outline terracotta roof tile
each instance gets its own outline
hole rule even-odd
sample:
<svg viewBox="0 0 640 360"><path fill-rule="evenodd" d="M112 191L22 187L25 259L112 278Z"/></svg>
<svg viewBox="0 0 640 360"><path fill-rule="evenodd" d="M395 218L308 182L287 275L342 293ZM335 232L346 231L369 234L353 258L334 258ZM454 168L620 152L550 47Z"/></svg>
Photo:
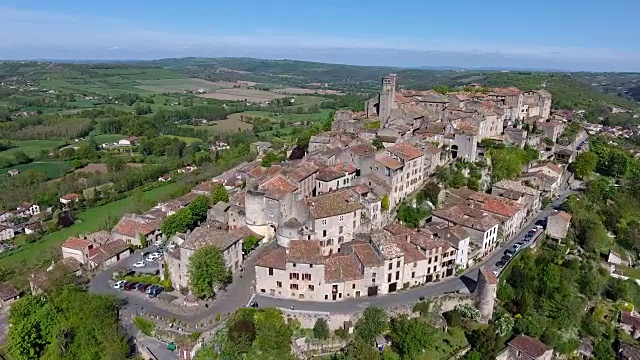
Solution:
<svg viewBox="0 0 640 360"><path fill-rule="evenodd" d="M287 262L311 264L322 264L322 254L319 240L291 240L289 246L287 257Z"/></svg>
<svg viewBox="0 0 640 360"><path fill-rule="evenodd" d="M243 240L243 235L239 233L228 232L223 230L220 230L208 223L207 223L195 228L192 232L188 234L185 241L179 246L185 249L196 250L205 246L214 246L224 251L226 249L235 243Z"/></svg>
<svg viewBox="0 0 640 360"><path fill-rule="evenodd" d="M311 214L315 219L319 219L351 213L364 208L364 207L357 197L347 189L341 189L336 191L320 195L311 199L308 199L306 202L310 209Z"/></svg>
<svg viewBox="0 0 640 360"><path fill-rule="evenodd" d="M129 249L129 246L122 240L115 240L106 243L98 248L92 249L89 252L89 257L90 261L96 264L100 264L108 260Z"/></svg>
<svg viewBox="0 0 640 360"><path fill-rule="evenodd" d="M418 148L407 142L396 144L386 149L388 151L396 156L400 157L406 161L415 159L423 155L423 152Z"/></svg>
<svg viewBox="0 0 640 360"><path fill-rule="evenodd" d="M286 248L278 247L273 249L265 251L256 261L256 266L269 268L273 268L277 269L286 270Z"/></svg>
<svg viewBox="0 0 640 360"><path fill-rule="evenodd" d="M402 168L403 166L402 162L389 156L385 155L378 155L380 156L376 156L376 161L381 164L393 170L396 170Z"/></svg>
<svg viewBox="0 0 640 360"><path fill-rule="evenodd" d="M346 148L345 151L351 152L355 155L361 156L364 157L373 155L376 151L371 145L367 144L362 144L358 145Z"/></svg>
<svg viewBox="0 0 640 360"><path fill-rule="evenodd" d="M529 356L534 359L542 356L547 351L551 350L549 347L537 339L523 334L517 336L509 342L509 346Z"/></svg>
<svg viewBox="0 0 640 360"><path fill-rule="evenodd" d="M291 164L292 168L290 169L293 171L288 172L287 175L290 179L300 182L304 180L319 170L319 167L310 162L304 161L298 161Z"/></svg>
<svg viewBox="0 0 640 360"><path fill-rule="evenodd" d="M384 261L380 258L372 247L369 243L360 242L358 243L353 242L350 245L353 250L355 254L362 264L366 267L373 267L380 266L384 265Z"/></svg>
<svg viewBox="0 0 640 360"><path fill-rule="evenodd" d="M75 250L82 251L87 248L92 244L91 242L87 240L74 237L69 237L62 245L62 247Z"/></svg>
<svg viewBox="0 0 640 360"><path fill-rule="evenodd" d="M396 237L393 242L397 245L404 254L404 260L405 264L407 263L411 263L423 260L427 260L427 257L411 243Z"/></svg>
<svg viewBox="0 0 640 360"><path fill-rule="evenodd" d="M317 174L316 179L327 182L328 181L332 181L343 177L349 174L352 174L356 172L356 168L351 164L345 163L341 163L333 166L328 167L322 170Z"/></svg>
<svg viewBox="0 0 640 360"><path fill-rule="evenodd" d="M479 209L475 209L466 205L456 204L451 206L433 211L433 216L439 217L449 222L466 227L482 231L487 231L500 223L499 219L488 213Z"/></svg>
<svg viewBox="0 0 640 360"><path fill-rule="evenodd" d="M69 201L74 200L80 197L80 195L75 193L70 193L72 194L68 194L61 197L61 199Z"/></svg>
<svg viewBox="0 0 640 360"><path fill-rule="evenodd" d="M112 233L119 234L127 237L134 238L140 235L147 235L159 229L163 219L137 215L125 214L120 220L116 226L112 229Z"/></svg>
<svg viewBox="0 0 640 360"><path fill-rule="evenodd" d="M354 255L333 254L331 256L324 258L324 267L325 283L337 283L362 279L363 276L358 267L356 259Z"/></svg>
<svg viewBox="0 0 640 360"><path fill-rule="evenodd" d="M281 174L278 174L260 184L259 189L266 191L265 197L274 199L279 200L283 198L288 194L292 193L297 190L298 187L289 181Z"/></svg>

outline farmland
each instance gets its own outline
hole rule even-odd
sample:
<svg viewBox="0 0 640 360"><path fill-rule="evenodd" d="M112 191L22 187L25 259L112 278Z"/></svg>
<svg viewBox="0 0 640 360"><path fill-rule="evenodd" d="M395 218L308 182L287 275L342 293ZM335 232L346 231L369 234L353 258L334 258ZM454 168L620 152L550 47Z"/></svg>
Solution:
<svg viewBox="0 0 640 360"><path fill-rule="evenodd" d="M190 91L196 91L201 89L205 91L214 91L227 88L233 88L234 83L224 82L213 82L201 79L193 78L180 78L178 79L148 80L136 81L141 85L137 85L138 88L147 91L161 93L168 93Z"/></svg>
<svg viewBox="0 0 640 360"><path fill-rule="evenodd" d="M41 259L43 254L47 254L50 251L59 251L59 245L70 236L76 236L79 234L93 232L99 230L109 219L114 218L118 219L131 209L134 201L134 197L128 197L111 203L84 211L78 214L78 220L74 225L47 235L37 242L23 245L23 246L0 259L0 265L5 266L11 266L19 263L23 266L35 265ZM157 188L144 193L144 198L150 204L155 204L176 190L180 186L176 183L172 183Z"/></svg>
<svg viewBox="0 0 640 360"><path fill-rule="evenodd" d="M219 100L242 101L261 103L285 97L285 95L276 93L271 91L265 91L240 88L227 88L217 90L214 92L199 95L200 97Z"/></svg>
<svg viewBox="0 0 640 360"><path fill-rule="evenodd" d="M14 147L10 149L0 152L0 160L13 160L16 153L21 151L32 158L38 158L44 150L48 155L52 149L61 147L64 143L63 141L55 140L22 140L0 139L0 141L10 141Z"/></svg>
<svg viewBox="0 0 640 360"><path fill-rule="evenodd" d="M29 170L43 170L46 174L49 179L55 179L60 177L64 175L67 171L71 169L70 162L66 162L62 161L58 162L52 161L50 162L34 162L5 168L0 170L0 176L5 176L9 170L13 169L17 169L21 174Z"/></svg>

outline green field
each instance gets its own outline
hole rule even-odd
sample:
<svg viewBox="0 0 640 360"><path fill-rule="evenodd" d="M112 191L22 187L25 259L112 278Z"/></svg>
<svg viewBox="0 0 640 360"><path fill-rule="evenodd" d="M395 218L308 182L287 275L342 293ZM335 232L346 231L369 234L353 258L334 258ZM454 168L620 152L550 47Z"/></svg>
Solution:
<svg viewBox="0 0 640 360"><path fill-rule="evenodd" d="M169 78L171 79L153 80L144 80L138 81L137 87L143 90L147 91L163 93L168 92L172 92L195 91L203 88L206 91L213 91L226 88L232 88L234 83L218 82L211 82L206 80L194 78Z"/></svg>
<svg viewBox="0 0 640 360"><path fill-rule="evenodd" d="M95 142L99 145L104 143L108 143L110 144L118 141L122 139L127 137L126 135L116 134L101 134L99 135L94 135L93 138Z"/></svg>
<svg viewBox="0 0 640 360"><path fill-rule="evenodd" d="M82 233L88 233L96 231L100 229L109 217L115 217L119 218L129 210L133 203L133 196L98 207L93 208L77 214L77 222L70 227L44 236L41 240L35 243L25 245L9 255L0 258L0 266L9 266L19 264L22 266L27 266L37 264L39 260L39 254L45 254L51 250L59 251L59 245L70 236L76 236ZM152 190L145 193L145 198L154 205L167 194L174 192L178 187L179 183L171 183Z"/></svg>
<svg viewBox="0 0 640 360"><path fill-rule="evenodd" d="M197 138L191 137L178 136L170 135L165 135L165 137L177 138L178 139L183 141L187 144L189 145L196 142L202 142L202 140Z"/></svg>
<svg viewBox="0 0 640 360"><path fill-rule="evenodd" d="M48 154L52 149L65 145L63 141L55 140L20 140L0 139L0 141L10 141L15 147L2 152L0 152L0 159L13 160L15 152L22 151L30 157L33 158L38 158L42 150L46 150Z"/></svg>
<svg viewBox="0 0 640 360"><path fill-rule="evenodd" d="M12 167L0 169L0 176L6 174L8 170L15 169L19 170L21 174L29 170L37 169L38 170L44 170L46 174L49 179L55 179L63 176L68 168L70 170L70 162L31 162L33 163L19 165Z"/></svg>

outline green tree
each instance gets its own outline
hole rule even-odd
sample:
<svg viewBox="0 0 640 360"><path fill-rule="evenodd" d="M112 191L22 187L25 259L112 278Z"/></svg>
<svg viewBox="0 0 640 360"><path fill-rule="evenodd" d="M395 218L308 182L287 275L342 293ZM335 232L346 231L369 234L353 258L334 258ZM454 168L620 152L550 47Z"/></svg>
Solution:
<svg viewBox="0 0 640 360"><path fill-rule="evenodd" d="M315 338L318 339L327 339L330 335L330 330L327 321L323 318L318 318L315 323L313 329L313 333Z"/></svg>
<svg viewBox="0 0 640 360"><path fill-rule="evenodd" d="M202 195L195 198L188 206L188 208L192 214L193 220L197 222L205 220L207 217L207 213L210 208L210 199L206 196Z"/></svg>
<svg viewBox="0 0 640 360"><path fill-rule="evenodd" d="M108 171L111 172L119 172L125 169L126 165L126 163L122 158L118 157L115 157L111 156L113 157L108 157L105 162L107 166Z"/></svg>
<svg viewBox="0 0 640 360"><path fill-rule="evenodd" d="M472 330L468 337L469 342L472 350L476 351L482 355L481 360L494 360L498 354L499 346L499 337L495 326L492 325L488 327Z"/></svg>
<svg viewBox="0 0 640 360"><path fill-rule="evenodd" d="M399 207L397 213L397 218L409 227L412 228L418 228L422 223L429 215L429 211L421 206L412 206L407 204L403 202Z"/></svg>
<svg viewBox="0 0 640 360"><path fill-rule="evenodd" d="M259 244L260 240L259 238L253 235L251 235L244 238L243 243L243 250L245 254L250 252L253 249Z"/></svg>
<svg viewBox="0 0 640 360"><path fill-rule="evenodd" d="M279 360L293 360L294 358L291 352L291 343L292 331L289 325L285 321L280 310L273 308L269 308L257 313L254 318L256 333L256 338L253 345L253 352L257 355L254 359Z"/></svg>
<svg viewBox="0 0 640 360"><path fill-rule="evenodd" d="M374 149L379 150L384 149L384 145L382 141L379 137L376 136L372 141L372 147L373 145Z"/></svg>
<svg viewBox="0 0 640 360"><path fill-rule="evenodd" d="M434 87L434 89L435 91L443 95L447 95L450 91L451 93L451 89L449 86L445 85L438 85Z"/></svg>
<svg viewBox="0 0 640 360"><path fill-rule="evenodd" d="M24 152L19 150L19 151L14 152L14 156L15 160L18 164L24 164L29 163L33 160Z"/></svg>
<svg viewBox="0 0 640 360"><path fill-rule="evenodd" d="M366 342L359 338L349 343L343 350L344 358L346 360L377 360L381 359L381 355L378 349L373 346L370 342Z"/></svg>
<svg viewBox="0 0 640 360"><path fill-rule="evenodd" d="M422 351L428 349L430 345L434 340L435 328L422 319L418 318L409 319L408 315L404 314L398 317L392 318L390 323L392 346L403 359L416 359Z"/></svg>
<svg viewBox="0 0 640 360"><path fill-rule="evenodd" d="M219 202L228 202L229 200L229 195L227 191L224 187L224 186L220 184L215 187L212 191L211 200L211 205L215 205Z"/></svg>
<svg viewBox="0 0 640 360"><path fill-rule="evenodd" d="M381 200L381 209L384 211L388 211L390 207L389 197L386 193Z"/></svg>
<svg viewBox="0 0 640 360"><path fill-rule="evenodd" d="M182 208L175 213L167 217L163 222L161 226L161 230L164 235L168 238L175 234L179 232L182 233L186 232L194 222L193 217L189 208Z"/></svg>
<svg viewBox="0 0 640 360"><path fill-rule="evenodd" d="M590 175L596 168L598 161L598 156L593 152L582 152L576 158L576 162L572 163L572 167L575 174L580 178L584 178Z"/></svg>
<svg viewBox="0 0 640 360"><path fill-rule="evenodd" d="M214 246L206 246L196 250L190 258L189 275L189 284L192 291L197 297L211 297L214 293L214 286L223 286L231 282L231 275L226 266L222 252L220 249Z"/></svg>
<svg viewBox="0 0 640 360"><path fill-rule="evenodd" d="M388 326L388 319L387 314L384 309L376 307L368 307L363 313L362 317L357 322L355 326L355 335L367 343L373 343L376 337L384 332Z"/></svg>
<svg viewBox="0 0 640 360"><path fill-rule="evenodd" d="M76 152L76 157L80 159L84 159L88 160L92 159L96 156L96 152L94 148L93 148L89 145L84 144L80 146Z"/></svg>

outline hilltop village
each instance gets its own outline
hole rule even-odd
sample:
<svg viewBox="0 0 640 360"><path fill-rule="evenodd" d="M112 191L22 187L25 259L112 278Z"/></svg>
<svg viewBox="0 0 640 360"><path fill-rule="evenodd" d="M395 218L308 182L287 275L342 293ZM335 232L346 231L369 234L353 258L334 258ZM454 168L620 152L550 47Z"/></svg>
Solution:
<svg viewBox="0 0 640 360"><path fill-rule="evenodd" d="M396 75L383 78L380 96L367 100L364 112L338 111L328 132L312 136L304 158L267 166L260 160L269 153L270 143L257 143L253 145L259 154L256 161L242 164L196 187L190 192L176 199L161 203L144 214L126 214L112 230L70 238L62 245L63 257L76 268L101 269L130 255L129 247L170 241L161 266L160 276L183 294L189 293L189 258L200 248L211 244L221 249L228 268L233 275L243 271L246 254L243 244L249 237L267 245L255 262L254 290L258 295L297 300L332 301L387 294L454 276L484 258L520 231L541 209L545 200L557 196L570 176L565 167L583 147L587 134L581 131L572 143L561 145L555 143L568 122L551 109L551 95L545 90L524 92L514 88L485 88L479 85L468 86L465 91L442 94L432 90L422 91L396 90ZM478 189L440 187L436 199L430 202L432 216L416 228L396 219L396 212L404 203L415 203L414 196L426 183L436 183L435 172L456 163L473 164L482 170ZM487 157L488 143L504 143L515 147L537 149L540 155L514 180L491 181L491 159ZM192 231L173 235L168 240L161 230L163 220L186 207L200 195L208 195L222 186L230 195L227 201L219 201L208 211L206 220ZM36 205L24 204L16 212L37 211ZM65 205L79 199L71 194L59 200Z"/></svg>

